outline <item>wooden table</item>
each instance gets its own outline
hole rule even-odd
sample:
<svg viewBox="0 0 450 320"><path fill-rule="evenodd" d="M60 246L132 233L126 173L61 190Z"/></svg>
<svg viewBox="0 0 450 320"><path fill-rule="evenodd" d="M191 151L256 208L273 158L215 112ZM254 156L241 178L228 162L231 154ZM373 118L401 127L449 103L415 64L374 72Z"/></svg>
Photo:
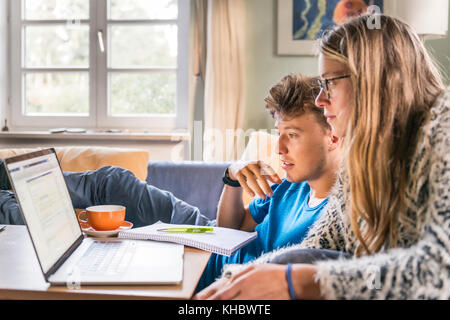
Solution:
<svg viewBox="0 0 450 320"><path fill-rule="evenodd" d="M5 230L0 233L0 299L119 299L190 299L210 256L209 252L187 247L184 252L184 261L183 280L180 285L127 286L83 286L79 289L70 289L65 286L50 286L44 279L32 244L25 226L7 225Z"/></svg>

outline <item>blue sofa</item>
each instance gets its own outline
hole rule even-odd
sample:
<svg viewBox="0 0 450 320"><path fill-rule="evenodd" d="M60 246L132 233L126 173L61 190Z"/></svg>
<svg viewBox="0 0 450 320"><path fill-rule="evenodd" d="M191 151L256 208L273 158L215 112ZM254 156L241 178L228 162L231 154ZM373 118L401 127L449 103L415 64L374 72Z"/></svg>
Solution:
<svg viewBox="0 0 450 320"><path fill-rule="evenodd" d="M216 217L217 207L218 202L223 189L223 184L222 179L225 169L231 164L227 162L192 162L186 161L180 162L158 161L150 161L148 165L148 173L147 182L160 189L170 191L176 197L194 206L198 207L201 213L207 217L213 219Z"/></svg>

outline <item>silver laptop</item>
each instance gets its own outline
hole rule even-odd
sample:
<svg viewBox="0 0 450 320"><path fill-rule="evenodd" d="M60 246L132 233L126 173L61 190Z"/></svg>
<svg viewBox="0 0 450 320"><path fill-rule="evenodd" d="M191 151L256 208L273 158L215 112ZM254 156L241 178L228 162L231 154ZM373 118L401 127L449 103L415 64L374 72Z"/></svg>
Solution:
<svg viewBox="0 0 450 320"><path fill-rule="evenodd" d="M39 151L5 159L6 168L12 185L14 189L23 219L26 225L46 281L54 285L66 285L70 286L83 285L151 284L179 284L182 280L184 247L178 244L138 240L85 238L76 217L69 193L54 149L47 149Z"/></svg>

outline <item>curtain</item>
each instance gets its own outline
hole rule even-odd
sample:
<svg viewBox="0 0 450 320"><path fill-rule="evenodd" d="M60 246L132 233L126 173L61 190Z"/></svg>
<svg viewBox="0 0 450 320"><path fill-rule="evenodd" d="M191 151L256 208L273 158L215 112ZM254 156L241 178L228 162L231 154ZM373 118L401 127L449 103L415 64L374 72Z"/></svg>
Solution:
<svg viewBox="0 0 450 320"><path fill-rule="evenodd" d="M204 121L204 94L206 67L207 37L207 16L208 0L192 0L191 4L192 8L191 22L193 41L191 54L192 70L191 78L193 79L193 100L191 104L192 108L193 121L193 125L191 129L191 134L192 138L191 143L191 159L198 161L203 159L203 143Z"/></svg>
<svg viewBox="0 0 450 320"><path fill-rule="evenodd" d="M203 160L208 161L231 161L239 159L244 149L245 138L241 129L243 122L245 103L245 35L246 31L245 24L245 0L208 0L207 13L206 52L204 103L204 137ZM201 75L202 69L202 63L197 66Z"/></svg>

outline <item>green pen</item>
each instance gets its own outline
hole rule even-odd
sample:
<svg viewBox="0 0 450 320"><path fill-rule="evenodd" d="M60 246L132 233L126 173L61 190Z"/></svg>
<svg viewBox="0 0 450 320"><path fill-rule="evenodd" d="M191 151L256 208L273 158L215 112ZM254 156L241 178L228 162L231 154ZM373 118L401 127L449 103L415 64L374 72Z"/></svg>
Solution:
<svg viewBox="0 0 450 320"><path fill-rule="evenodd" d="M176 228L158 229L157 231L163 232L178 233L198 233L213 232L213 228L204 228L198 227L200 228Z"/></svg>

